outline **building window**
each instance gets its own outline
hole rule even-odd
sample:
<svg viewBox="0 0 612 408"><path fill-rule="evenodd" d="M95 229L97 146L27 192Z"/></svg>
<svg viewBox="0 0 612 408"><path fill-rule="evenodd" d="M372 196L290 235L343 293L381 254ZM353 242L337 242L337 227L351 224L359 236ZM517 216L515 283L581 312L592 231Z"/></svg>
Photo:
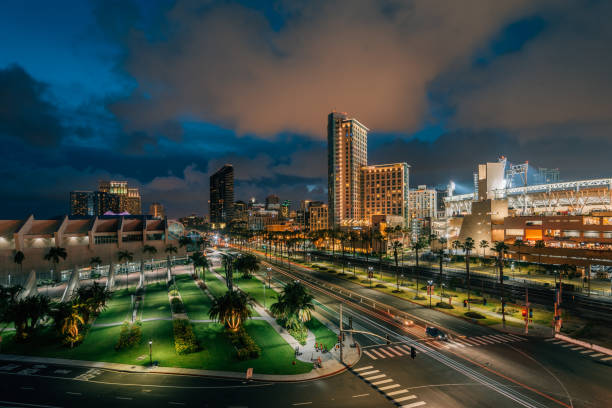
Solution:
<svg viewBox="0 0 612 408"><path fill-rule="evenodd" d="M566 237L580 237L580 231L574 230L564 230L563 232L563 236Z"/></svg>
<svg viewBox="0 0 612 408"><path fill-rule="evenodd" d="M108 244L116 243L118 242L116 234L111 236L96 236L94 237L94 241L95 245Z"/></svg>
<svg viewBox="0 0 612 408"><path fill-rule="evenodd" d="M135 234L133 235L125 235L122 237L122 241L125 242L133 242L142 241L142 235L140 234Z"/></svg>
<svg viewBox="0 0 612 408"><path fill-rule="evenodd" d="M584 217L583 220L583 225L600 225L600 218L598 217Z"/></svg>

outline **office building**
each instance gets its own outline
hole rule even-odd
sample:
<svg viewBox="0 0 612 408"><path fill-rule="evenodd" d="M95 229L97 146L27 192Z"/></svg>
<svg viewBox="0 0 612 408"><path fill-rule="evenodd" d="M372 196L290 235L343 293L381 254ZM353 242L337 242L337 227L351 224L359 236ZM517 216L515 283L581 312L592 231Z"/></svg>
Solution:
<svg viewBox="0 0 612 408"><path fill-rule="evenodd" d="M96 214L101 215L108 212L119 213L128 213L134 215L142 214L142 210L141 197L138 188L129 187L127 181L103 180L99 182L98 193L105 193L96 199L100 205ZM118 197L109 199L110 195ZM114 201L117 200L118 204Z"/></svg>
<svg viewBox="0 0 612 408"><path fill-rule="evenodd" d="M330 228L328 222L329 218L328 209L328 205L324 204L320 202L312 203L309 207L309 230L312 232L322 230L326 230Z"/></svg>
<svg viewBox="0 0 612 408"><path fill-rule="evenodd" d="M91 191L75 191L70 193L70 216L89 216L96 215L95 211L94 202L95 194Z"/></svg>
<svg viewBox="0 0 612 408"><path fill-rule="evenodd" d="M419 185L417 189L411 189L409 197L410 218L415 219L425 219L423 218L435 219L437 215L437 191L434 189L428 189L426 185Z"/></svg>
<svg viewBox="0 0 612 408"><path fill-rule="evenodd" d="M406 163L394 163L392 164L387 164L364 166L361 170L361 183L360 190L361 194L362 212L360 218L372 225L372 216L379 215L401 218L400 225L407 226L409 215L409 165Z"/></svg>
<svg viewBox="0 0 612 408"><path fill-rule="evenodd" d="M367 165L367 138L368 128L353 118L349 118L346 113L331 112L328 116L328 184L329 225L333 228L345 223L360 219L362 211L361 205L360 182L361 168Z"/></svg>
<svg viewBox="0 0 612 408"><path fill-rule="evenodd" d="M281 204L280 209L280 216L283 218L289 218L290 216L290 208L291 202L288 200L286 200Z"/></svg>
<svg viewBox="0 0 612 408"><path fill-rule="evenodd" d="M234 194L234 170L232 164L226 164L210 177L210 218L213 228L217 228L230 222L233 216Z"/></svg>
<svg viewBox="0 0 612 408"><path fill-rule="evenodd" d="M279 197L273 194L270 195L265 198L265 204L266 210L280 210L280 201Z"/></svg>
<svg viewBox="0 0 612 408"><path fill-rule="evenodd" d="M149 210L149 214L155 218L163 218L165 217L165 213L164 206L157 202L155 202L150 205Z"/></svg>

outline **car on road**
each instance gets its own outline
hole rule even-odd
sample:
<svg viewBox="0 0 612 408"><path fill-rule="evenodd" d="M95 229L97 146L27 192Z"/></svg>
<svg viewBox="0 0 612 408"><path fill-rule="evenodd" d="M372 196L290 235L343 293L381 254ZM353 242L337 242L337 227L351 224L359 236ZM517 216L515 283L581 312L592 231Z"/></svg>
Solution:
<svg viewBox="0 0 612 408"><path fill-rule="evenodd" d="M438 340L447 341L448 339L447 334L435 327L430 326L426 328L426 333L428 336Z"/></svg>

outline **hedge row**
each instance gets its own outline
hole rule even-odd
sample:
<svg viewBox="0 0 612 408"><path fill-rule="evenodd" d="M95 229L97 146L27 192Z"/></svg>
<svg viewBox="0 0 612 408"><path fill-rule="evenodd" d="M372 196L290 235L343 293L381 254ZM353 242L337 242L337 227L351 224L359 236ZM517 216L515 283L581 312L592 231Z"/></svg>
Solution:
<svg viewBox="0 0 612 408"><path fill-rule="evenodd" d="M184 313L185 311L184 306L180 298L176 297L173 297L171 301L171 305L173 313L178 314Z"/></svg>
<svg viewBox="0 0 612 408"><path fill-rule="evenodd" d="M199 347L193 328L190 322L186 319L177 319L173 321L173 325L175 348L176 351L179 355L192 353L198 351Z"/></svg>
<svg viewBox="0 0 612 408"><path fill-rule="evenodd" d="M132 347L135 345L140 343L142 337L141 322L137 322L133 324L131 324L127 321L122 324L119 338L118 342L115 346L115 350L119 350Z"/></svg>
<svg viewBox="0 0 612 408"><path fill-rule="evenodd" d="M237 352L237 356L239 360L246 360L250 358L257 358L260 356L261 350L259 346L255 342L248 334L242 325L236 332L226 331L227 336L235 348Z"/></svg>

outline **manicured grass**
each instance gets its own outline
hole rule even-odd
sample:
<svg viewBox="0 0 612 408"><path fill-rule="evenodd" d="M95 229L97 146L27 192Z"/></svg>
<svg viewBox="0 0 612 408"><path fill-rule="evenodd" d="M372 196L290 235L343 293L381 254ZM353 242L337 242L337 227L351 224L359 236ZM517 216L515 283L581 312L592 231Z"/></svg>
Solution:
<svg viewBox="0 0 612 408"><path fill-rule="evenodd" d="M227 290L227 288L223 282L215 276L211 271L206 274L206 280L205 282L209 290L213 296L218 297L224 295Z"/></svg>
<svg viewBox="0 0 612 408"><path fill-rule="evenodd" d="M241 290L249 294L256 302L262 306L264 305L264 290L262 281L254 277L247 279L241 277L236 279L235 278L235 282ZM265 293L265 302L266 308L269 308L271 304L276 302L277 298L275 290L271 289L266 286Z"/></svg>
<svg viewBox="0 0 612 408"><path fill-rule="evenodd" d="M337 334L328 328L318 320L315 318L313 318L305 324L308 329L315 335L316 342L320 344L322 343L328 348L326 349L332 350L333 346L338 342Z"/></svg>
<svg viewBox="0 0 612 408"><path fill-rule="evenodd" d="M120 289L114 292L111 299L108 303L107 308L95 319L95 324L99 325L100 324L119 323L129 318L132 303L131 296L133 294L133 290Z"/></svg>
<svg viewBox="0 0 612 408"><path fill-rule="evenodd" d="M209 314L208 315L212 303L211 299L198 287L190 275L175 276L177 286L179 290L187 315L189 319L202 320L210 319Z"/></svg>
<svg viewBox="0 0 612 408"><path fill-rule="evenodd" d="M165 283L158 283L147 286L144 295L144 306L142 312L142 319L159 318L170 318L172 317L170 309L167 286Z"/></svg>

